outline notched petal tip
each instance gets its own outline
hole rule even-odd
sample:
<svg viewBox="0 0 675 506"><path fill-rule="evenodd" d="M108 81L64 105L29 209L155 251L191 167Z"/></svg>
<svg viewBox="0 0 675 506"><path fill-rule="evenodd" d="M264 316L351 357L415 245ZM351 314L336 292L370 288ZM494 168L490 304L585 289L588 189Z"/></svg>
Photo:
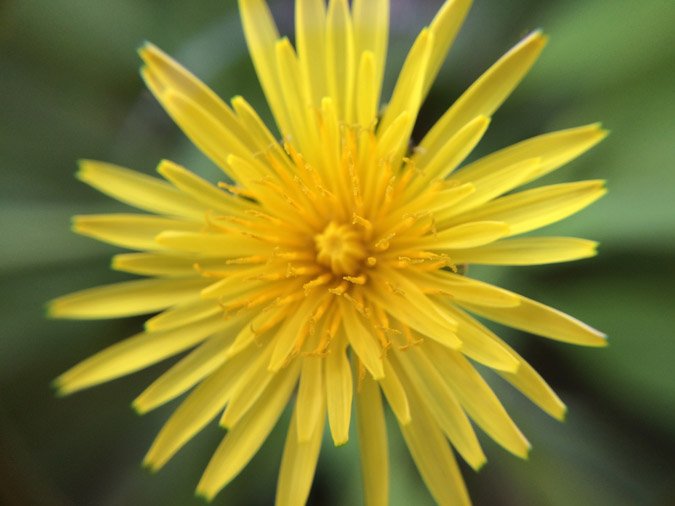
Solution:
<svg viewBox="0 0 675 506"><path fill-rule="evenodd" d="M216 493L210 493L203 490L202 490L199 485L195 491L195 498L201 501L206 504L211 504L216 495Z"/></svg>

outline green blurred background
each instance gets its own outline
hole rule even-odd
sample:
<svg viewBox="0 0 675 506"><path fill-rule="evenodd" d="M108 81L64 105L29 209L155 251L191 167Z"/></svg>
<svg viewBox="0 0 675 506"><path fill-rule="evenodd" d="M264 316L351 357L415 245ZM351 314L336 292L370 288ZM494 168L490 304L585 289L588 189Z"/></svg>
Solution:
<svg viewBox="0 0 675 506"><path fill-rule="evenodd" d="M0 0L0 315L3 327L0 343L0 505L199 505L192 492L222 432L213 423L155 477L140 468L140 460L175 403L143 417L135 416L128 404L167 364L64 399L56 399L48 385L53 378L77 361L140 328L141 319L105 322L48 321L44 317L44 302L65 292L125 278L107 269L112 248L69 233L70 215L124 209L73 179L78 158L98 158L152 173L160 158L170 158L214 179L219 173L181 134L141 85L135 49L147 38L171 53L224 97L243 94L269 118L247 54L234 0ZM544 374L570 408L564 425L549 419L516 393L493 381L507 407L534 445L529 461L520 461L486 440L489 463L479 474L462 467L476 506L555 505L675 505L675 289L675 168L673 164L675 133L675 3L671 0L573 0L546 2L531 0L477 0L422 113L417 139L469 83L528 31L541 26L552 38L539 64L497 115L478 152L482 154L545 131L600 121L613 133L604 143L546 180L607 179L610 193L596 205L546 232L594 238L602 242L600 257L571 264L525 268L474 269L472 273L562 309L607 332L611 345L605 350L577 348L499 329ZM356 444L336 449L326 439L311 498L314 505L353 505L362 503ZM271 505L288 414L260 453L213 504ZM441 4L440 0L392 0L392 47L389 60L388 89L413 38ZM392 505L432 505L396 429L391 424ZM292 36L292 2L287 0L272 3L282 31Z"/></svg>

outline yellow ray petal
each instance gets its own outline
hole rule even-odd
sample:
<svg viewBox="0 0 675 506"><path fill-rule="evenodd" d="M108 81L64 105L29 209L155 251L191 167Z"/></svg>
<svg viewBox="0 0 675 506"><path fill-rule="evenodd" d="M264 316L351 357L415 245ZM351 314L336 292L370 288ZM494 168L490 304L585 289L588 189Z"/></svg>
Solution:
<svg viewBox="0 0 675 506"><path fill-rule="evenodd" d="M400 115L391 122L386 128L381 127L381 137L377 144L377 157L385 159L394 159L396 153L400 151L402 147L407 147L409 140L410 131L415 120L408 111L403 111Z"/></svg>
<svg viewBox="0 0 675 506"><path fill-rule="evenodd" d="M113 269L134 274L149 276L168 277L182 277L189 276L195 273L195 258L181 256L177 256L165 253L126 253L114 255L111 265Z"/></svg>
<svg viewBox="0 0 675 506"><path fill-rule="evenodd" d="M462 344L455 334L457 324L443 312L439 310L419 288L404 277L398 275L392 270L387 270L385 274L374 289L368 290L368 296L384 310L395 319L426 336L452 348L459 348Z"/></svg>
<svg viewBox="0 0 675 506"><path fill-rule="evenodd" d="M144 332L117 343L88 358L64 373L55 380L55 384L60 394L68 394L134 372L194 346L222 328L225 324L222 318L218 316L193 324L163 332Z"/></svg>
<svg viewBox="0 0 675 506"><path fill-rule="evenodd" d="M383 351L379 345L376 337L371 330L364 325L356 311L348 302L340 298L339 302L339 306L345 333L350 344L365 367L375 379L381 379L384 375L382 356Z"/></svg>
<svg viewBox="0 0 675 506"><path fill-rule="evenodd" d="M261 396L272 380L276 379L276 374L269 371L267 367L272 350L272 346L267 346L265 349L260 351L258 356L240 376L230 394L230 400L220 420L220 426L229 430L236 426Z"/></svg>
<svg viewBox="0 0 675 506"><path fill-rule="evenodd" d="M457 175L467 181L477 180L488 176L501 168L511 166L529 159L541 158L540 167L518 184L524 184L540 177L560 167L588 150L607 136L607 132L601 129L599 123L585 126L558 131L537 136L505 148L480 159L464 167Z"/></svg>
<svg viewBox="0 0 675 506"><path fill-rule="evenodd" d="M398 420L399 424L406 424L410 422L411 418L411 413L405 390L400 380L396 371L391 365L389 359L385 357L383 360L384 364L384 369L385 375L378 382L384 393L388 403Z"/></svg>
<svg viewBox="0 0 675 506"><path fill-rule="evenodd" d="M527 458L530 446L527 440L514 423L493 391L466 359L458 352L430 343L429 347L424 349L425 354L431 363L435 366L446 383L452 390L470 417L494 440L512 453L522 458Z"/></svg>
<svg viewBox="0 0 675 506"><path fill-rule="evenodd" d="M309 441L315 430L320 417L325 416L320 412L324 397L323 368L323 357L311 356L302 359L302 369L297 396L296 407L298 414L296 418L297 438L298 442L305 442Z"/></svg>
<svg viewBox="0 0 675 506"><path fill-rule="evenodd" d="M474 193L476 189L474 185L470 183L466 183L458 186L448 188L440 191L433 196L433 200L428 204L424 208L435 215L441 214L446 210L451 210L460 202ZM420 207L417 200L414 200L398 211L404 214L407 212L413 212Z"/></svg>
<svg viewBox="0 0 675 506"><path fill-rule="evenodd" d="M426 356L416 347L412 347L404 352L396 354L394 363L399 364L406 377L406 391L410 400L415 396L410 393L415 389L421 402L425 404L440 427L464 459L473 469L477 470L486 462L486 458L482 450L469 420L453 392L448 386ZM421 415L413 407L412 422L407 427L415 423L416 418Z"/></svg>
<svg viewBox="0 0 675 506"><path fill-rule="evenodd" d="M501 339L496 336L495 337L519 362L518 368L515 372L497 371L498 374L520 391L534 403L551 416L559 420L563 420L566 412L566 406L560 399L553 390L525 359L523 358Z"/></svg>
<svg viewBox="0 0 675 506"><path fill-rule="evenodd" d="M320 107L321 99L327 95L326 70L325 62L326 10L324 0L302 0L295 3L295 18L297 51L303 79L311 101L316 108Z"/></svg>
<svg viewBox="0 0 675 506"><path fill-rule="evenodd" d="M50 302L48 311L51 317L60 318L94 319L130 316L149 313L163 309L194 297L196 293L211 281L200 278L186 278L181 279L160 279L138 280L112 284L83 290L57 298Z"/></svg>
<svg viewBox="0 0 675 506"><path fill-rule="evenodd" d="M289 308L288 313L290 316L277 332L274 341L274 350L268 366L269 370L273 372L277 372L284 366L289 358L296 348L301 331L309 324L313 313L324 301L328 294L320 297L306 297L300 304L296 304L294 309Z"/></svg>
<svg viewBox="0 0 675 506"><path fill-rule="evenodd" d="M355 97L356 113L356 118L359 124L364 128L370 127L374 122L376 118L379 104L376 97L378 90L375 75L376 70L375 67L374 54L370 51L366 51L362 53L358 69L357 79L358 89Z"/></svg>
<svg viewBox="0 0 675 506"><path fill-rule="evenodd" d="M483 116L477 116L465 125L445 143L445 145L436 152L435 156L429 158L427 163L418 165L423 174L414 184L415 189L435 179L443 179L455 169L473 150L476 145L480 142L490 123L490 118Z"/></svg>
<svg viewBox="0 0 675 506"><path fill-rule="evenodd" d="M418 470L436 502L441 506L471 506L471 502L453 453L449 446L446 438L426 406L416 392L410 391L411 406L414 416L409 424L401 425L401 431Z"/></svg>
<svg viewBox="0 0 675 506"><path fill-rule="evenodd" d="M146 388L133 402L134 409L139 413L143 414L158 407L182 394L212 373L225 362L227 358L226 351L233 338L233 333L227 329L223 329L178 362Z"/></svg>
<svg viewBox="0 0 675 506"><path fill-rule="evenodd" d="M73 218L72 230L79 234L94 238L100 241L126 248L142 250L159 250L163 248L155 242L155 237L166 230L187 231L197 231L204 227L203 223L166 218L157 216L137 214L104 214L102 215L80 215Z"/></svg>
<svg viewBox="0 0 675 506"><path fill-rule="evenodd" d="M285 445L277 483L276 498L275 505L280 506L293 506L305 504L309 495L319 455L325 420L325 400L322 400L320 406L322 414L313 430L311 438L307 441L301 442L297 440L296 417L300 415L297 410L297 402L290 424Z"/></svg>
<svg viewBox="0 0 675 506"><path fill-rule="evenodd" d="M495 265L535 265L570 261L595 256L597 251L598 242L582 239L566 237L530 237L526 238L502 240L491 244L472 249L456 250L452 255L452 259L457 263Z"/></svg>
<svg viewBox="0 0 675 506"><path fill-rule="evenodd" d="M101 192L117 200L143 210L175 216L195 218L199 220L203 219L206 208L201 202L181 192L165 182L153 177L108 163L89 160L81 160L76 177Z"/></svg>
<svg viewBox="0 0 675 506"><path fill-rule="evenodd" d="M435 36L435 42L425 77L425 84L423 90L423 97L425 97L437 76L450 48L456 37L472 4L472 0L450 0L445 2L436 15L430 27Z"/></svg>
<svg viewBox="0 0 675 506"><path fill-rule="evenodd" d="M442 301L443 309L449 312L458 322L457 334L462 340L461 352L468 357L486 366L499 371L515 372L519 366L519 361L495 334L486 327L457 308L450 301Z"/></svg>
<svg viewBox="0 0 675 506"><path fill-rule="evenodd" d="M338 113L338 117L349 124L353 122L353 108L354 82L356 71L356 65L354 49L354 37L352 21L347 0L329 0L326 22L326 54L325 59L327 74L327 84L329 96L333 98Z"/></svg>
<svg viewBox="0 0 675 506"><path fill-rule="evenodd" d="M238 199L224 192L199 176L179 165L167 160L163 160L158 167L158 172L184 193L191 196L197 200L210 210L219 211L228 214L241 214L245 209L253 207L250 203L242 199Z"/></svg>
<svg viewBox="0 0 675 506"><path fill-rule="evenodd" d="M525 75L537 58L546 43L546 39L538 30L527 37L508 52L480 77L449 109L424 138L420 145L417 160L420 165L424 165L425 161L431 159L446 142L468 122L479 115L491 116L506 99Z"/></svg>
<svg viewBox="0 0 675 506"><path fill-rule="evenodd" d="M382 117L379 131L384 132L401 113L408 112L413 123L416 118L422 103L422 92L424 84L425 74L434 43L434 34L425 28L417 38L410 51L403 66L390 100ZM398 156L403 156L403 150Z"/></svg>
<svg viewBox="0 0 675 506"><path fill-rule="evenodd" d="M144 465L155 471L159 469L188 441L213 419L229 400L230 391L241 374L259 354L259 349L249 349L229 360L197 387L181 404L162 428L144 459ZM144 405L139 405L139 409L143 410Z"/></svg>
<svg viewBox="0 0 675 506"><path fill-rule="evenodd" d="M210 500L242 470L256 453L274 427L288 401L297 381L299 367L296 364L277 374L274 381L264 392L255 405L236 427L229 431L213 455L197 487L197 494ZM290 432L295 433L295 426Z"/></svg>
<svg viewBox="0 0 675 506"><path fill-rule="evenodd" d="M362 382L356 396L357 423L364 494L364 502L366 506L387 506L389 494L389 460L385 419L381 396L378 385L372 378L366 376Z"/></svg>
<svg viewBox="0 0 675 506"><path fill-rule="evenodd" d="M158 98L164 107L192 142L233 180L241 184L249 190L253 190L257 187L252 183L265 175L265 170L252 155L252 151L231 131L227 129L189 97L168 90ZM232 154L245 159L255 171L248 172L238 171L229 162L227 157Z"/></svg>
<svg viewBox="0 0 675 506"><path fill-rule="evenodd" d="M208 112L212 119L239 137L242 142L251 146L245 131L241 130L236 118L230 108L208 87L176 61L151 43L146 43L138 52L153 77L153 82L159 87L151 86L151 91L160 92L157 97L167 91L172 91L191 99L203 110Z"/></svg>
<svg viewBox="0 0 675 506"><path fill-rule="evenodd" d="M569 343L588 346L605 346L607 342L605 335L580 321L562 312L522 296L520 305L512 308L493 308L465 303L458 303L474 313L494 321L541 336Z"/></svg>
<svg viewBox="0 0 675 506"><path fill-rule="evenodd" d="M315 159L314 152L317 146L316 131L311 101L305 88L298 59L288 38L284 37L276 43L275 51L278 79L277 85L281 90L284 100L284 105L289 112L288 116L295 136L292 140L302 153L311 159Z"/></svg>
<svg viewBox="0 0 675 506"><path fill-rule="evenodd" d="M605 194L604 181L583 181L579 182L546 186L525 191L503 197L482 206L440 223L439 227L460 223L467 221L488 220L500 221L506 223L510 229L509 235L516 235L540 228L563 219L579 211L593 203Z"/></svg>
<svg viewBox="0 0 675 506"><path fill-rule="evenodd" d="M510 230L509 226L505 222L495 220L487 221L481 221L475 220L446 228L435 235L430 235L416 241L419 248L440 251L469 248L480 246L491 243L509 234Z"/></svg>
<svg viewBox="0 0 675 506"><path fill-rule="evenodd" d="M354 0L352 6L355 46L355 53L357 60L366 52L371 52L373 56L373 106L376 110L379 106L387 53L389 25L389 0Z"/></svg>
<svg viewBox="0 0 675 506"><path fill-rule="evenodd" d="M232 104L242 125L247 131L254 141L256 148L254 155L256 157L264 159L268 156L272 155L274 161L292 173L294 169L288 156L284 151L280 143L270 131L253 107L241 96L237 96L232 99ZM270 170L266 177L275 178L276 174Z"/></svg>
<svg viewBox="0 0 675 506"><path fill-rule="evenodd" d="M326 400L329 424L334 443L338 446L348 443L353 391L352 378L352 371L345 350L346 346L334 346L334 348L325 359L325 376Z"/></svg>
<svg viewBox="0 0 675 506"><path fill-rule="evenodd" d="M185 253L191 253L206 257L238 258L260 254L270 254L271 247L263 242L254 238L235 234L176 232L163 232L157 236L156 240L159 245Z"/></svg>
<svg viewBox="0 0 675 506"><path fill-rule="evenodd" d="M519 297L507 291L493 285L469 278L465 276L455 274L445 271L438 271L433 273L421 273L417 274L422 285L430 290L438 290L454 299L482 305L501 307L512 307L518 305L520 301Z"/></svg>
<svg viewBox="0 0 675 506"><path fill-rule="evenodd" d="M239 8L245 35L253 63L268 103L276 120L278 126L284 136L292 136L292 131L281 93L277 85L277 71L274 47L280 36L265 0L239 0Z"/></svg>
<svg viewBox="0 0 675 506"><path fill-rule="evenodd" d="M188 300L166 310L145 322L145 329L151 331L166 330L188 324L223 312L222 308L219 304L212 300L202 300L196 297L192 300Z"/></svg>
<svg viewBox="0 0 675 506"><path fill-rule="evenodd" d="M463 170L452 175L448 180L459 183L471 183L475 188L475 192L452 207L448 206L443 211L436 214L436 219L441 222L448 218L477 207L519 186L540 168L541 158L532 158L495 170L478 178L468 179Z"/></svg>

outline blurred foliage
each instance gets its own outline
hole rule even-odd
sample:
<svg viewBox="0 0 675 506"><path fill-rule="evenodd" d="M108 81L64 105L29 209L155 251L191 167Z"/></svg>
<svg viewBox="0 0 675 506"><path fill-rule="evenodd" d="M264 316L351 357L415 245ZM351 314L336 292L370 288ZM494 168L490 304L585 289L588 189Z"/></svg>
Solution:
<svg viewBox="0 0 675 506"><path fill-rule="evenodd" d="M150 172L161 158L174 159L215 180L219 172L189 144L142 87L135 50L147 38L171 53L226 98L242 93L269 118L247 54L234 0L116 0L5 0L0 3L0 312L4 326L0 349L0 505L199 505L191 493L221 433L213 424L155 477L139 467L144 452L174 404L139 419L127 404L166 364L66 399L54 398L49 381L81 358L139 329L140 319L109 322L53 322L43 318L43 302L62 293L122 278L106 269L112 249L68 232L69 215L123 209L73 179L77 158L103 159ZM565 310L608 333L612 345L604 350L575 348L500 329L553 385L570 407L567 422L558 425L497 380L492 382L534 446L529 462L521 462L485 440L490 464L477 474L463 467L475 504L492 506L539 505L672 505L675 494L675 393L673 315L675 272L674 146L675 3L670 0L559 0L555 2L478 0L424 108L417 136L422 134L464 88L526 32L542 26L552 41L532 73L495 117L491 131L479 148L481 154L542 132L601 120L613 133L604 143L546 180L608 179L610 195L578 216L550 228L547 232L596 238L604 243L599 257L570 265L504 269L472 269L472 273ZM357 445L336 448L326 439L311 499L317 505L350 505L361 503ZM271 505L287 417L252 463L213 504ZM392 0L392 36L388 88L414 36L440 5L440 0ZM432 504L391 419L392 505ZM288 0L272 3L283 31L292 36L292 3Z"/></svg>

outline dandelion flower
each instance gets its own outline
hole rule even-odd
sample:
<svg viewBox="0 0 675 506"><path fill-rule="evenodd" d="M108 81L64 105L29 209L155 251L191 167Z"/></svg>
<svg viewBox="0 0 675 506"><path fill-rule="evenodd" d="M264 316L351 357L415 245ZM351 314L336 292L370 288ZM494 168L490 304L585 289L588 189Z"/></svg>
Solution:
<svg viewBox="0 0 675 506"><path fill-rule="evenodd" d="M410 137L422 103L470 6L470 0L449 0L413 43L385 109L379 110L388 36L389 0L303 0L296 1L296 47L280 36L264 0L239 0L243 26L257 74L281 134L280 142L241 96L226 104L189 72L153 45L141 47L142 75L150 90L189 138L224 172L224 182L214 185L171 161L160 162L161 180L103 162L83 161L77 178L108 195L148 213L76 216L74 231L136 252L115 255L112 268L145 278L81 291L52 301L48 312L58 318L97 319L152 314L143 331L83 361L55 380L60 393L67 394L122 376L181 353L187 352L132 402L139 414L147 412L190 391L158 434L144 461L156 471L216 416L227 431L197 486L197 493L211 499L233 479L260 448L288 404L293 406L276 492L278 505L294 505L306 502L314 475L326 420L335 445L347 443L354 406L367 505L388 503L388 455L383 400L390 406L423 480L438 504L470 504L455 458L455 452L476 470L486 462L471 421L507 450L524 458L530 446L473 364L489 366L551 416L562 419L566 408L541 377L506 343L476 319L475 315L551 339L587 346L604 346L606 336L570 316L520 295L467 277L461 265L530 265L575 260L595 255L596 242L570 237L515 237L563 219L587 206L606 193L600 180L518 189L587 151L606 135L597 124L539 135L458 168L483 136L493 114L533 65L547 40L536 30L498 60L453 104L413 150Z"/></svg>

